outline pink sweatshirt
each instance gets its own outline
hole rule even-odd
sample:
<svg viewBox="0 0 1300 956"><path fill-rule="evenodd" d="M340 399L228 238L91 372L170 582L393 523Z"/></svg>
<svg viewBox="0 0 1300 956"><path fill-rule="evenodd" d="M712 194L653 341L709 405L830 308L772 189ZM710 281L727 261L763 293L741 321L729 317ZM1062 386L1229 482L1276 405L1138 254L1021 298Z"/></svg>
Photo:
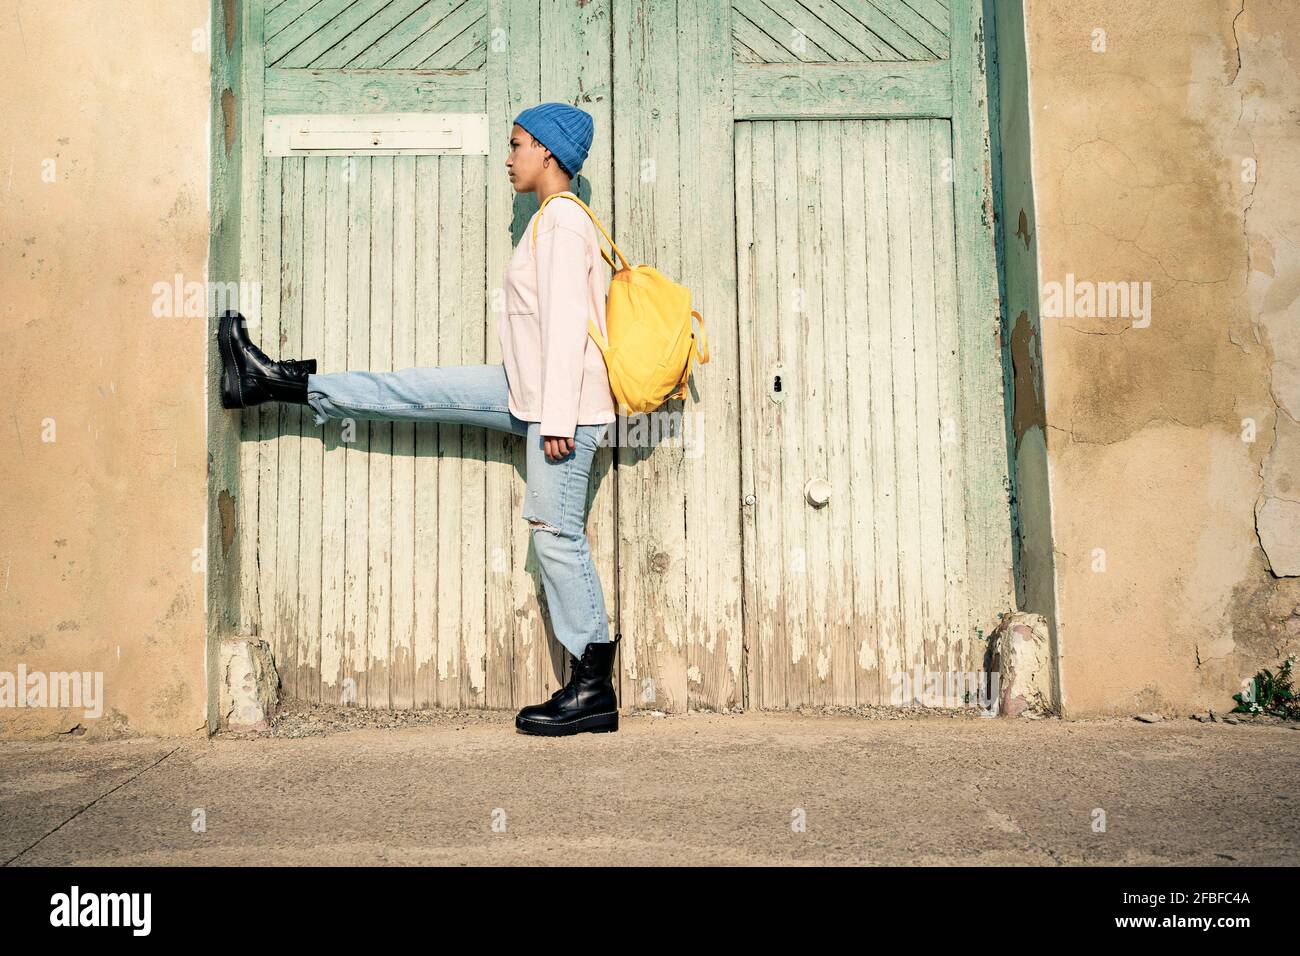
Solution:
<svg viewBox="0 0 1300 956"><path fill-rule="evenodd" d="M585 210L574 201L558 198L548 203L540 220L535 251L533 245L534 213L505 270L505 312L497 322L508 385L508 408L519 419L539 422L541 436L573 437L577 424L597 424L615 421L615 409L603 356L586 329L590 315L602 333L606 333L605 302L609 270L599 251L597 230Z"/></svg>

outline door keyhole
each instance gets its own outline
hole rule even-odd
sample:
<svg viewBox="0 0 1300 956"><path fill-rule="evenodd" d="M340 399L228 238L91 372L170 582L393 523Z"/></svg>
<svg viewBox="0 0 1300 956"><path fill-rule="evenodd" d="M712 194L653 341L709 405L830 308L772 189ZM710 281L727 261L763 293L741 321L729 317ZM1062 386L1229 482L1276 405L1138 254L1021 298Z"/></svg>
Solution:
<svg viewBox="0 0 1300 956"><path fill-rule="evenodd" d="M783 364L779 362L769 368L769 378L770 386L768 396L773 403L780 404L784 403L784 379L786 371Z"/></svg>

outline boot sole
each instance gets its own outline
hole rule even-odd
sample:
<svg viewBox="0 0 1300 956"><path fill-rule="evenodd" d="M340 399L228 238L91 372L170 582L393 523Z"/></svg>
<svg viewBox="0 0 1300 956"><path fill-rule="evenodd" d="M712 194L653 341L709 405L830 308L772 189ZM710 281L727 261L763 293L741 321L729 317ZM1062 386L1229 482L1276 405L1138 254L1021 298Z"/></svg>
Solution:
<svg viewBox="0 0 1300 956"><path fill-rule="evenodd" d="M231 367L236 364L232 339L231 320L223 316L220 322L217 335L220 355L223 368L220 387L222 408L237 409L247 407L243 400L237 373L233 375Z"/></svg>
<svg viewBox="0 0 1300 956"><path fill-rule="evenodd" d="M589 715L564 722L536 721L526 718L516 717L516 729L526 734L548 736L564 736L585 732L600 733L618 731L618 711Z"/></svg>
<svg viewBox="0 0 1300 956"><path fill-rule="evenodd" d="M221 385L221 399L222 407L226 409L239 409L247 407L242 400L242 396L234 382L233 378L228 370L223 370Z"/></svg>

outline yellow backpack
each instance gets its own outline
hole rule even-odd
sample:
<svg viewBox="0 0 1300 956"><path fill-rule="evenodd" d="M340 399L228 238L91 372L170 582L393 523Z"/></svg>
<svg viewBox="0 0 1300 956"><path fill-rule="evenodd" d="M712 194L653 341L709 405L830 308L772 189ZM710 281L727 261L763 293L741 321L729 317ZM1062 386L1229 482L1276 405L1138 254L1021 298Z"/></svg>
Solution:
<svg viewBox="0 0 1300 956"><path fill-rule="evenodd" d="M604 356L612 393L620 415L651 412L669 399L684 398L693 360L698 355L700 365L709 362L709 350L700 313L691 309L691 292L646 264L631 267L606 230L584 201L568 191L552 194L541 205L532 233L535 242L541 211L550 200L563 196L579 203L606 238L622 263L621 270L602 246L601 255L614 270L606 301L607 342L592 318L587 329ZM698 342L691 320L693 316L699 320Z"/></svg>

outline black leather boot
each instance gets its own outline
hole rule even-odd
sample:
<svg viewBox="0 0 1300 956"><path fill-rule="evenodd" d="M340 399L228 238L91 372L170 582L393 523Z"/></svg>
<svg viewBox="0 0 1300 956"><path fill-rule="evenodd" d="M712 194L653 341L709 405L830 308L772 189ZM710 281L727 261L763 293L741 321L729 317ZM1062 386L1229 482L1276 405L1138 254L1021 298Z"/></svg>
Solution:
<svg viewBox="0 0 1300 956"><path fill-rule="evenodd" d="M271 401L305 404L307 400L307 374L316 374L317 360L272 360L247 337L246 320L240 313L227 311L221 316L217 333L219 350L223 366L221 385L222 407L229 409L243 408Z"/></svg>
<svg viewBox="0 0 1300 956"><path fill-rule="evenodd" d="M570 682L554 693L547 702L523 707L516 716L516 729L527 734L558 736L587 732L613 732L618 730L618 712L616 694L612 684L612 670L616 649L622 635L617 635L613 641L588 643L585 647L582 657L574 660Z"/></svg>

